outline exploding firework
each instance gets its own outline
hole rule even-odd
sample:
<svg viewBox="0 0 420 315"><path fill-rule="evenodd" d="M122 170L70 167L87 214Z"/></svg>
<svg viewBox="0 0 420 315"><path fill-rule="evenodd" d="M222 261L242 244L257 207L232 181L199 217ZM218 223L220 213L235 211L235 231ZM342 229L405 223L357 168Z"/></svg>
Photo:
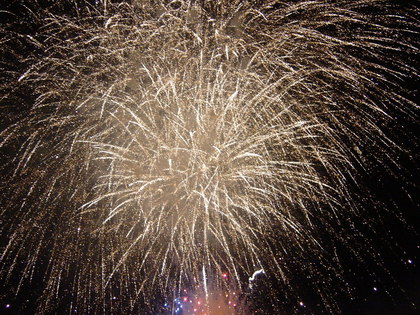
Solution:
<svg viewBox="0 0 420 315"><path fill-rule="evenodd" d="M227 274L232 287L251 296L259 273L277 283L269 298L276 311L300 297L297 275L318 274L317 280L307 280L327 312L339 312L331 284L339 282L349 292L337 252L339 246L363 262L366 249L374 256L378 254L359 241L364 237L351 223L356 220L371 228L376 217L361 175L382 164L391 171L399 152L409 149L391 131L407 132L395 120L415 121L417 108L401 85L418 74L412 60L416 50L415 7L402 8L385 1L340 1L335 4L322 1L281 2L277 1L234 2L226 1L131 1L116 3L105 0L93 3L74 1L46 6L36 2L2 12L6 21L2 27L2 119L0 145L2 151L1 274L5 286L17 293L36 279L42 279L35 307L40 314L60 309L85 313L135 313L152 311L157 297L172 299L186 288L204 291L210 278L213 288L223 288L227 281L215 275ZM26 19L14 21L21 13Z"/></svg>

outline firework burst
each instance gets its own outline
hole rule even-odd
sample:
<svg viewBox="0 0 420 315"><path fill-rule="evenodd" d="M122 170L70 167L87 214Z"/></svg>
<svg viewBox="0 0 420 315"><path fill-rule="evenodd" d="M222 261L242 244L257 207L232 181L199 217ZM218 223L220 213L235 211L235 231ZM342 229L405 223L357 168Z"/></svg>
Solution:
<svg viewBox="0 0 420 315"><path fill-rule="evenodd" d="M36 310L44 314L60 308L88 313L135 313L156 307L149 302L152 296L170 297L187 287L199 290L209 277L214 287L225 287L226 281L216 276L227 272L234 287L245 293L253 290L249 278L258 270L277 282L278 290L273 290L272 301L285 290L293 301L299 296L299 287L294 280L296 273L322 275L323 281L310 282L328 312L339 312L331 282L345 283L338 255L329 257L339 243L362 262L366 247L359 244L359 232L346 225L356 217L370 227L376 214L365 215L371 206L361 205L363 186L360 174L374 164L394 165L396 155L404 150L389 133L396 116L412 122L417 109L400 86L404 80L418 73L410 59L416 52L414 8L401 8L384 1L340 1L336 4L314 1L287 3L275 1L238 2L220 1L131 1L116 4L106 0L94 3L78 1L46 7L36 2L27 4L25 21L13 22L14 13L4 11L7 22L1 28L3 62L1 148L2 152L1 277L16 292L41 274L44 279ZM20 281L12 281L18 274Z"/></svg>

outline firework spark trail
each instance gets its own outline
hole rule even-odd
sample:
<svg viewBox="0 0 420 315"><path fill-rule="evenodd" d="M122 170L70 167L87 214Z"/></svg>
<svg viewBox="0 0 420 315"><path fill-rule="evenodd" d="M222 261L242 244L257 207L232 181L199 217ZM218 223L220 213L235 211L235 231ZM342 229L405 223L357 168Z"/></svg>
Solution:
<svg viewBox="0 0 420 315"><path fill-rule="evenodd" d="M2 192L8 199L1 214L5 221L0 233L7 243L2 247L2 278L6 281L15 273L20 273L22 280L17 289L33 275L46 257L51 257L44 272L47 281L39 307L41 313L51 309L68 286L73 304L86 312L121 311L135 312L139 298L156 294L168 295L186 286L199 287L204 277L228 270L239 287L246 290L249 275L259 268L281 280L289 291L295 288L289 280L294 270L280 261L294 255L304 261L310 257L340 276L340 266L326 257L315 228L321 224L330 235L359 254L339 232L340 222L361 212L349 190L349 182L358 182L356 169L365 165L367 150L371 159L390 164L399 148L383 127L395 112L409 117L415 115L416 106L399 93L398 80L418 71L396 55L414 54L417 48L409 41L392 42L392 34L408 36L415 25L408 10L402 16L382 15L376 21L362 9L394 8L383 1L341 1L334 5L314 0L295 3L246 3L178 1L159 5L143 2L112 4L106 1L96 5L85 4L71 16L33 9L33 19L40 23L36 34L26 35L13 30L13 22L1 29L4 53L19 41L34 51L27 56L14 47L14 56L23 64L22 71L10 72L2 85L2 101L17 109L21 89L29 89L33 98L26 116L7 115L0 139L4 157ZM333 293L326 283L322 288L328 311L337 311ZM116 293L126 302L119 304L108 303Z"/></svg>

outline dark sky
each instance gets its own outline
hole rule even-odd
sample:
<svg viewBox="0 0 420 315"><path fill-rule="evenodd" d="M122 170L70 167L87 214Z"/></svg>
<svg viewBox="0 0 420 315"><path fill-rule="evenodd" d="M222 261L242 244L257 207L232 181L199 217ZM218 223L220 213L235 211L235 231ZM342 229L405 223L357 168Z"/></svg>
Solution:
<svg viewBox="0 0 420 315"><path fill-rule="evenodd" d="M389 107L390 120L388 126L383 126L388 136L398 142L401 150L393 154L393 163L384 164L374 160L375 154L366 148L367 163L362 167L357 163L353 164L358 177L357 182L362 184L349 183L349 190L354 202L362 208L360 215L354 215L343 221L337 231L344 233L332 240L323 220L313 220L317 236L326 249L324 259L339 257L343 281L330 280L328 290L335 293L335 301L344 314L378 314L384 315L417 314L420 300L419 279L419 254L420 246L418 234L419 210L419 187L418 108L407 114ZM73 15L75 7L87 7L80 1L63 1L67 5L54 1L41 2L26 0L12 0L0 5L0 39L9 39L15 34L16 38L9 41L13 46L12 51L5 45L0 50L1 88L0 110L0 143L7 134L6 129L32 115L31 109L38 94L30 85L23 86L17 83L16 73L24 73L28 65L21 56L32 53L29 49L36 49L19 40L19 36L29 35L36 37L44 21L34 19L34 15L41 17L45 8L59 15ZM264 274L260 277L251 292L244 293L249 312L261 314L277 314L279 310L288 314L328 314L324 301L320 298L321 292L315 292L314 283L321 284L328 275L328 266L318 260L299 262L290 257L288 263L291 269L296 268L291 284L299 294L287 292L280 280ZM35 314L35 308L44 294L45 272L49 267L48 249L42 252L31 281L24 281L18 295L13 294L13 289L20 286L21 276L16 270L9 275L7 271L13 264L18 271L24 269L28 261L14 261L9 257L5 260L0 259L0 278L4 285L0 287L0 314ZM10 146L0 146L0 163L7 166L0 166L0 205L5 211L0 212L0 253L4 251L10 241L10 228L14 223L13 213L19 213L21 204L11 205L9 201L19 199L23 191L17 191L12 187L19 187L19 177L10 177L16 164L12 158L18 155L20 146L24 144L27 136L23 131ZM395 82L395 93L415 103L419 80L415 74L406 74L397 80L388 72L387 76ZM71 302L72 290L71 285L63 289L67 293L58 307L47 314L64 314ZM400 52L400 60L405 59L409 66L418 69L418 65L414 58L418 50ZM409 9L419 12L408 5L396 6L396 12L403 14ZM388 69L401 70L399 65L384 61L382 65ZM361 253L355 254L339 241L344 239ZM418 33L418 24L412 22L404 24L406 28ZM156 296L156 300L148 303L156 303L155 313L164 312L159 305L163 302ZM418 47L417 34L407 39L414 47ZM46 235L54 235L56 224L49 225ZM309 279L310 274L317 270L321 271ZM359 10L376 10L367 6ZM343 283L350 289L343 289ZM92 8L97 4L92 0ZM278 301L274 307L273 299ZM377 95L379 104L381 95ZM27 215L36 215L29 211Z"/></svg>

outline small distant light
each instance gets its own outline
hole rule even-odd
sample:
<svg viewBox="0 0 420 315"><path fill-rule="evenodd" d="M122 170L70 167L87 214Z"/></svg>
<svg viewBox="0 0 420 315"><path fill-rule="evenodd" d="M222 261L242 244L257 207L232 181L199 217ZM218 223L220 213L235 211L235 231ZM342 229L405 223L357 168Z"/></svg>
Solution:
<svg viewBox="0 0 420 315"><path fill-rule="evenodd" d="M374 291L378 291L377 287L374 287L373 289Z"/></svg>
<svg viewBox="0 0 420 315"><path fill-rule="evenodd" d="M187 297L183 297L183 301L186 302L188 301L188 298Z"/></svg>
<svg viewBox="0 0 420 315"><path fill-rule="evenodd" d="M201 305L201 301L198 301L197 304L200 305Z"/></svg>
<svg viewBox="0 0 420 315"><path fill-rule="evenodd" d="M116 300L116 297L115 296L111 299Z"/></svg>
<svg viewBox="0 0 420 315"><path fill-rule="evenodd" d="M169 305L166 303L165 302L164 307L167 307Z"/></svg>
<svg viewBox="0 0 420 315"><path fill-rule="evenodd" d="M410 259L408 259L408 263L411 264L412 264L412 260Z"/></svg>
<svg viewBox="0 0 420 315"><path fill-rule="evenodd" d="M230 301L228 303L230 306L232 302Z"/></svg>
<svg viewBox="0 0 420 315"><path fill-rule="evenodd" d="M304 305L304 303L303 302L299 302L299 304L302 308Z"/></svg>
<svg viewBox="0 0 420 315"><path fill-rule="evenodd" d="M6 308L10 308L10 304L6 304L5 307Z"/></svg>
<svg viewBox="0 0 420 315"><path fill-rule="evenodd" d="M228 273L223 273L222 276L225 280L226 279L228 275L226 274Z"/></svg>

